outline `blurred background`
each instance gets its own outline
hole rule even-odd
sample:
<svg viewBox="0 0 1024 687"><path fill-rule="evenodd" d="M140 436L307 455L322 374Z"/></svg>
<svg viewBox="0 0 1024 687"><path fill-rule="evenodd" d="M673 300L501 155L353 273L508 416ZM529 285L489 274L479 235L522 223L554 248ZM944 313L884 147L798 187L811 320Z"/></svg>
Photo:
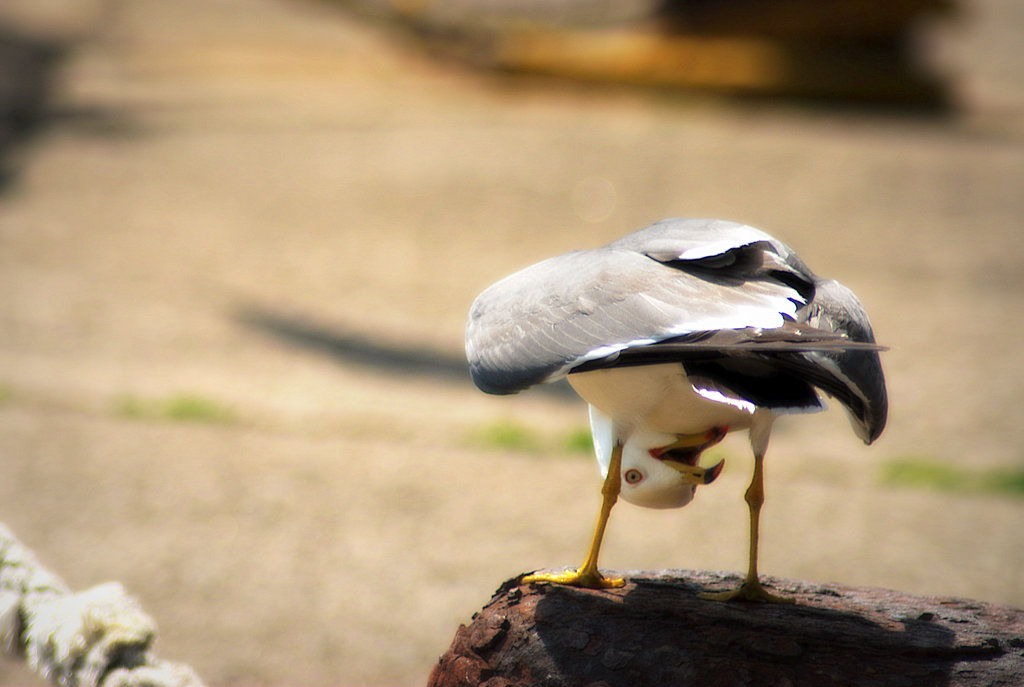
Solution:
<svg viewBox="0 0 1024 687"><path fill-rule="evenodd" d="M819 273L845 282L861 296L883 343L891 400L890 426L874 447L862 447L839 410L779 423L769 455L761 564L765 574L1024 605L1024 424L1021 420L1024 259L1020 236L1024 207L1024 6L1017 0L624 2L620 0L505 1L155 0L1 0L0 22L0 519L75 589L118 579L160 623L159 655L192 665L209 684L421 685L454 633L505 579L532 568L577 565L589 540L601 488L581 402L556 385L509 398L482 395L469 382L461 349L465 315L477 292L515 269L573 248L594 247L666 216L721 217L757 225L788 243ZM613 513L602 563L614 569L743 569L750 454L744 435L715 448L727 461L723 477L686 509L656 513L623 504ZM39 683L14 659L0 660L0 683Z"/></svg>

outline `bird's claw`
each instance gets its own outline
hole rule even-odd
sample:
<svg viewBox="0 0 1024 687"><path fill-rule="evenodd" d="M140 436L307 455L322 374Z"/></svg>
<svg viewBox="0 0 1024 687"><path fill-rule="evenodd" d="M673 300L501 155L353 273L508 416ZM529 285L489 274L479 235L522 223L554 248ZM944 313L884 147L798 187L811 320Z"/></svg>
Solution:
<svg viewBox="0 0 1024 687"><path fill-rule="evenodd" d="M743 601L773 603L795 603L795 597L780 596L767 591L758 580L754 579L745 581L740 587L732 590L720 592L705 592L698 594L699 598L706 600L721 601Z"/></svg>
<svg viewBox="0 0 1024 687"><path fill-rule="evenodd" d="M544 572L529 574L520 580L520 584L541 583L552 583L594 589L618 588L624 586L625 582L624 578L606 577L597 570L581 569L567 570L561 573Z"/></svg>

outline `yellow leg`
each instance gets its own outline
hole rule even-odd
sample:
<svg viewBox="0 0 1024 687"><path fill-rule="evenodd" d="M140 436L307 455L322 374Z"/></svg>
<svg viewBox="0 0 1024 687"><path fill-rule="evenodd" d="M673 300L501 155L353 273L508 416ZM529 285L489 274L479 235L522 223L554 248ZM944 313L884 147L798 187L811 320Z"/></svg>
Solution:
<svg viewBox="0 0 1024 687"><path fill-rule="evenodd" d="M781 597L770 593L762 586L759 580L757 564L759 532L759 514L764 501L764 487L763 468L764 454L755 454L754 473L750 484L745 494L745 499L748 505L750 514L750 543L747 575L742 585L737 589L725 592L700 594L701 598L724 601L738 599L750 601L760 601L782 603L792 603L795 599L788 597Z"/></svg>
<svg viewBox="0 0 1024 687"><path fill-rule="evenodd" d="M602 488L602 504L592 542L587 556L582 566L576 570L569 570L562 573L540 573L528 575L522 579L522 583L541 582L549 582L598 589L620 587L626 582L620 578L606 578L599 572L597 562L608 519L612 508L616 503L621 487L621 469L622 445L617 443L612 452L608 473Z"/></svg>

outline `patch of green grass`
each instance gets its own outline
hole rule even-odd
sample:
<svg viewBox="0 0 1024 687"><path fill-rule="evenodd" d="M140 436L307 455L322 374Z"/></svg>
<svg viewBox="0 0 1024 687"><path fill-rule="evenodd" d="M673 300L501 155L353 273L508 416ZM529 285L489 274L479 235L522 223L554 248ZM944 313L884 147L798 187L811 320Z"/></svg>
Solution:
<svg viewBox="0 0 1024 687"><path fill-rule="evenodd" d="M881 477L883 483L901 486L934 488L944 490L956 490L964 482L965 476L964 472L947 465L914 458L892 460L883 466Z"/></svg>
<svg viewBox="0 0 1024 687"><path fill-rule="evenodd" d="M890 461L883 466L880 477L882 483L893 486L926 488L952 492L997 493L1024 498L1024 468L1003 468L983 470L959 467L919 458L903 458Z"/></svg>
<svg viewBox="0 0 1024 687"><path fill-rule="evenodd" d="M525 452L536 452L541 450L541 441L537 433L520 424L509 421L498 421L473 431L472 436L472 443L486 448Z"/></svg>
<svg viewBox="0 0 1024 687"><path fill-rule="evenodd" d="M6 405L8 403L12 401L14 395L13 390L9 386L4 384L0 384L0 406Z"/></svg>
<svg viewBox="0 0 1024 687"><path fill-rule="evenodd" d="M592 453L593 445L589 428L579 428L563 434L557 435L542 432L514 421L500 420L472 430L469 435L469 443L475 446L490 449L522 452L527 453Z"/></svg>
<svg viewBox="0 0 1024 687"><path fill-rule="evenodd" d="M980 488L989 492L1006 494L1024 498L1024 467L1013 469L994 469L980 476Z"/></svg>
<svg viewBox="0 0 1024 687"><path fill-rule="evenodd" d="M132 395L126 395L116 398L113 404L113 412L120 417L137 420L157 420L179 422L191 422L215 424L231 424L238 420L233 410L221 402L195 394L180 394L164 399L141 399Z"/></svg>
<svg viewBox="0 0 1024 687"><path fill-rule="evenodd" d="M179 421L219 423L232 423L235 419L235 415L231 409L217 401L199 396L193 395L180 395L165 400L162 405L162 413L167 419Z"/></svg>
<svg viewBox="0 0 1024 687"><path fill-rule="evenodd" d="M590 429L585 427L581 427L570 432L564 437L563 444L566 451L577 453L584 453L588 454L593 452L594 448L592 435Z"/></svg>

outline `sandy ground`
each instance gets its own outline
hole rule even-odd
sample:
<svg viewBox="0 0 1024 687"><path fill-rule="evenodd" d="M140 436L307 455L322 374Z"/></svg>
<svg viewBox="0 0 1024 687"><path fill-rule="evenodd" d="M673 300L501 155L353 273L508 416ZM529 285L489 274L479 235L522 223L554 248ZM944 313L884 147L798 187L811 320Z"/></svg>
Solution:
<svg viewBox="0 0 1024 687"><path fill-rule="evenodd" d="M572 248L594 246L666 216L720 216L760 225L794 246L813 268L856 289L884 342L892 409L888 431L874 447L860 446L839 411L780 424L770 452L762 569L771 574L1024 605L1024 499L880 486L880 466L907 457L977 468L1020 467L1024 271L1024 89L1019 57L1022 20L1016 0L979 2L939 55L959 68L966 113L947 121L535 83L491 78L424 59L416 50L323 4L268 0L84 1L56 28L41 8L29 25L86 35L63 62L47 127L19 152L17 175L0 200L0 518L75 588L119 579L160 622L159 654L192 665L210 684L421 684L454 632L502 580L524 570L578 563L595 516L600 481L590 457L564 449L564 437L586 424L581 402L555 392L494 399L475 391L462 369L461 332L469 303L484 286L518 267ZM751 464L741 435L725 441L725 475L684 511L651 512L624 505L614 512L602 562L609 568L743 568L746 512L741 496ZM538 444L529 450L500 449L479 440L496 422L524 427ZM228 410L205 421L176 420L161 404L186 394ZM15 661L3 661L0 683L38 682Z"/></svg>

